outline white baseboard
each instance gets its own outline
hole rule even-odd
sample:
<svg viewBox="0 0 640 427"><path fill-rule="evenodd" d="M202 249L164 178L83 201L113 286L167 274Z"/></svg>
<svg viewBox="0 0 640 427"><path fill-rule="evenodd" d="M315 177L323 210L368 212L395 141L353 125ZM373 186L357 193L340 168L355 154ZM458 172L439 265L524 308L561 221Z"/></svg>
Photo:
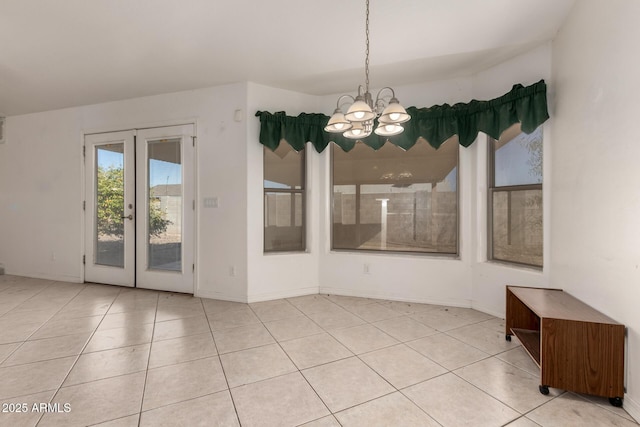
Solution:
<svg viewBox="0 0 640 427"><path fill-rule="evenodd" d="M471 302L467 300L402 298L394 295L365 292L355 292L351 289L347 289L330 287L309 287L290 290L255 294L251 294L244 298L243 296L233 295L206 290L199 290L194 295L198 297L245 303L252 303L285 298L291 298L300 296L320 294L326 294L357 297L387 300L416 303L430 304L466 308L471 308Z"/></svg>
<svg viewBox="0 0 640 427"><path fill-rule="evenodd" d="M228 294L219 292L203 290L197 290L194 294L195 297L213 299L235 302L247 303L246 297L242 296Z"/></svg>
<svg viewBox="0 0 640 427"><path fill-rule="evenodd" d="M470 306L475 310L491 315L498 318L503 319L505 318L505 311L499 311L499 312L492 309L487 308L480 305L474 304Z"/></svg>
<svg viewBox="0 0 640 427"><path fill-rule="evenodd" d="M429 298L425 299L417 298L406 298L395 295L381 293L365 292L355 292L351 289L346 289L320 286L320 294L327 294L377 299L415 303L429 304L465 308L471 308L471 301L464 299L441 299Z"/></svg>
<svg viewBox="0 0 640 427"><path fill-rule="evenodd" d="M634 400L627 394L625 394L623 404L624 408L629 415L634 418L635 422L640 422L640 403Z"/></svg>
<svg viewBox="0 0 640 427"><path fill-rule="evenodd" d="M282 291L257 294L252 294L248 296L248 302L250 303L266 301L285 298L291 298L301 296L310 295L314 295L318 294L318 287L308 287L306 288L298 288L298 289Z"/></svg>
<svg viewBox="0 0 640 427"><path fill-rule="evenodd" d="M6 271L6 275L20 276L21 277L32 278L46 280L75 283L85 283L82 279L76 276L57 275L38 273L30 273L11 271Z"/></svg>
<svg viewBox="0 0 640 427"><path fill-rule="evenodd" d="M223 293L207 290L200 290L195 293L196 297L215 299L235 302L250 303L274 300L277 299L297 297L297 296L312 295L318 294L318 287L308 287L306 288L300 288L292 290L262 293L248 295L247 297Z"/></svg>

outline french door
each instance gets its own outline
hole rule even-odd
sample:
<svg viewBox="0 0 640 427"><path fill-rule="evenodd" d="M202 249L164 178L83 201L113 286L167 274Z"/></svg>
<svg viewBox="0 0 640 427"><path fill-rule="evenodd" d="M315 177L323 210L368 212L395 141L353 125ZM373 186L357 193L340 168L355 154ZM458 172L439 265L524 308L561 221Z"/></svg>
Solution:
<svg viewBox="0 0 640 427"><path fill-rule="evenodd" d="M195 213L193 125L167 127L85 135L86 197L85 204L85 281L108 284L189 293L193 293L194 279L194 239Z"/></svg>

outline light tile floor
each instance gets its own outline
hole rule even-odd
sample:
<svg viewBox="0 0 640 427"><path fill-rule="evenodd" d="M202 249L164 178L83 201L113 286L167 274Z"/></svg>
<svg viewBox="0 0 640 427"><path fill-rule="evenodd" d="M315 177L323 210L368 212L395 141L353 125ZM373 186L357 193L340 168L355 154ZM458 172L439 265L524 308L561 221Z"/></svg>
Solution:
<svg viewBox="0 0 640 427"><path fill-rule="evenodd" d="M89 284L74 284L0 275L0 426L272 426L504 426L638 426L623 409L610 406L607 400L552 389L547 397L538 392L538 370L517 341L505 342L503 320L469 309L328 295L314 295L250 304L194 298L184 295Z"/></svg>

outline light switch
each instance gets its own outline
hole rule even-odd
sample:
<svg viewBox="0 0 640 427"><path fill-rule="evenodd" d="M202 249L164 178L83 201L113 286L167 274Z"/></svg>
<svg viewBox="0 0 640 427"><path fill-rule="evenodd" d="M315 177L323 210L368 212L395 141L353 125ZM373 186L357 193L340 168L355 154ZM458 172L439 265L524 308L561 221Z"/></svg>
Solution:
<svg viewBox="0 0 640 427"><path fill-rule="evenodd" d="M218 208L219 204L218 199L218 197L206 197L203 202L204 208Z"/></svg>

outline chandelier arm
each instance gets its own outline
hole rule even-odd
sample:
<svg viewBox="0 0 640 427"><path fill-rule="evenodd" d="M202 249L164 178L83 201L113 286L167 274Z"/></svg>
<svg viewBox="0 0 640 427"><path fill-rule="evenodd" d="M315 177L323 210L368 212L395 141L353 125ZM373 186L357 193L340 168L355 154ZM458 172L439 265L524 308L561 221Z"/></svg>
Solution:
<svg viewBox="0 0 640 427"><path fill-rule="evenodd" d="M339 109L340 109L342 99L345 98L350 98L352 103L355 102L355 98L353 96L346 94L344 94L339 97L337 101L337 105L336 108Z"/></svg>
<svg viewBox="0 0 640 427"><path fill-rule="evenodd" d="M391 97L391 98L395 98L395 93L392 87L383 87L383 88L379 90L376 97L376 101L380 99L380 100L384 97L381 97L381 95L383 92L383 91L387 90L391 91L392 96Z"/></svg>

